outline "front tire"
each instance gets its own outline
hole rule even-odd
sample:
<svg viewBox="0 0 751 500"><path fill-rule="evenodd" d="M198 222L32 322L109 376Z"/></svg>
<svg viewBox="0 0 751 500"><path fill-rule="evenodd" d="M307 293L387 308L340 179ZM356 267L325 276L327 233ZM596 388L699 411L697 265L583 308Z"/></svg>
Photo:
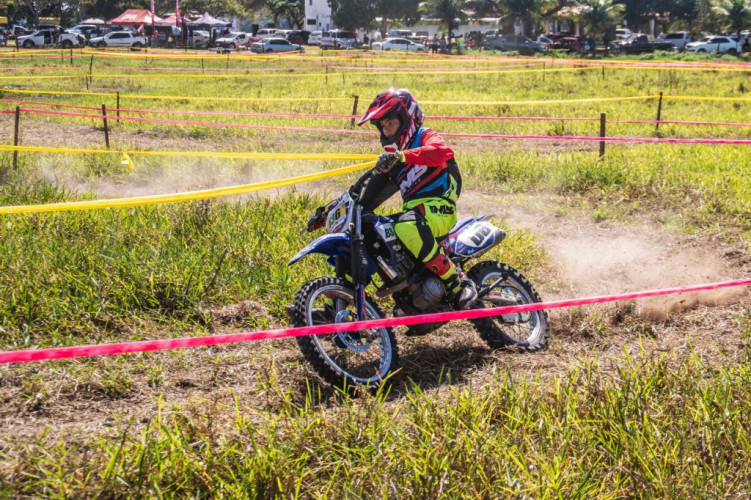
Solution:
<svg viewBox="0 0 751 500"><path fill-rule="evenodd" d="M547 311L542 310L470 320L480 336L492 349L513 347L528 352L542 350L547 346L549 338L549 328ZM541 302L539 295L523 275L510 266L494 261L484 261L469 269L468 276L476 285L478 290L502 279L503 283L488 294L485 302L491 307L509 303L507 298L513 298L517 305ZM498 298L498 303L492 303L494 296Z"/></svg>
<svg viewBox="0 0 751 500"><path fill-rule="evenodd" d="M62 48L67 49L68 49L72 48L73 44L72 42L68 40L64 40L62 44Z"/></svg>
<svg viewBox="0 0 751 500"><path fill-rule="evenodd" d="M34 43L29 40L27 40L23 42L22 46L25 48L32 48L34 47Z"/></svg>
<svg viewBox="0 0 751 500"><path fill-rule="evenodd" d="M380 328L372 330L297 337L298 344L306 359L325 380L336 387L345 388L351 392L359 386L365 386L371 389L377 389L398 365L397 346L395 336L391 328ZM341 278L322 277L314 279L305 284L297 294L292 309L292 318L295 327L312 326L318 324L351 322L356 320L353 289ZM366 319L380 319L386 317L379 306L366 296Z"/></svg>

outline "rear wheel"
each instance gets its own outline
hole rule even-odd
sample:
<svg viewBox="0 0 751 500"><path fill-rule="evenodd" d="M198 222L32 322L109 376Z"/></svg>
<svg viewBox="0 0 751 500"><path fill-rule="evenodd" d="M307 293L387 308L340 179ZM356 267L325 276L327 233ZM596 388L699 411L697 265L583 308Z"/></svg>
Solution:
<svg viewBox="0 0 751 500"><path fill-rule="evenodd" d="M265 53L272 53L273 51L273 49L269 48L265 50Z"/></svg>
<svg viewBox="0 0 751 500"><path fill-rule="evenodd" d="M731 55L736 55L737 53L736 49L732 48L728 49L727 53Z"/></svg>
<svg viewBox="0 0 751 500"><path fill-rule="evenodd" d="M515 313L471 320L480 337L492 348L506 348L513 347L530 352L543 349L548 345L549 333L548 318L546 310ZM468 271L468 276L476 285L478 290L501 281L499 285L486 295L482 300L483 307L494 307L506 305L517 305L541 302L540 297L523 275L510 266L494 261L485 261L476 265Z"/></svg>
<svg viewBox="0 0 751 500"><path fill-rule="evenodd" d="M68 49L72 48L73 45L71 41L69 40L64 40L62 43L62 47L66 49Z"/></svg>
<svg viewBox="0 0 751 500"><path fill-rule="evenodd" d="M319 374L328 382L335 386L354 390L358 386L366 386L372 389L379 387L398 364L397 345L393 331L389 327L362 331L297 337L297 342L305 357ZM352 322L356 320L353 291L345 281L339 278L322 277L312 280L305 284L297 294L292 309L292 317L295 327L312 326L318 324ZM370 298L366 297L366 320L385 318L384 313Z"/></svg>
<svg viewBox="0 0 751 500"><path fill-rule="evenodd" d="M132 46L135 48L140 48L144 45L140 42L135 42Z"/></svg>
<svg viewBox="0 0 751 500"><path fill-rule="evenodd" d="M700 53L704 53L707 51L704 49L698 49L697 52Z"/></svg>
<svg viewBox="0 0 751 500"><path fill-rule="evenodd" d="M33 41L27 40L23 42L22 46L25 48L32 48L34 45Z"/></svg>

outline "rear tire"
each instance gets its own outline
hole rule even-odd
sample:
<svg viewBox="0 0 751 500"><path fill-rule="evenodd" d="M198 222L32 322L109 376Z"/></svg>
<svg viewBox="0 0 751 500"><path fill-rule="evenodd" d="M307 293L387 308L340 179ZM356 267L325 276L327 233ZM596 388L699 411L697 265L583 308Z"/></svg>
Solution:
<svg viewBox="0 0 751 500"><path fill-rule="evenodd" d="M69 40L64 40L62 43L62 48L67 49L73 48L72 47L73 45L71 41Z"/></svg>
<svg viewBox="0 0 751 500"><path fill-rule="evenodd" d="M23 42L22 46L25 48L32 48L34 47L34 43L32 41L28 40L27 40Z"/></svg>
<svg viewBox="0 0 751 500"><path fill-rule="evenodd" d="M549 328L547 312L543 310L470 320L480 336L491 348L515 348L529 352L541 350L547 346L549 338ZM510 266L494 261L485 261L479 263L470 269L468 276L476 285L478 289L493 283L505 276L503 284L489 293L488 298L499 292L514 296L517 304L525 304L541 302L539 295L523 275ZM496 306L490 302L491 307Z"/></svg>
<svg viewBox="0 0 751 500"><path fill-rule="evenodd" d="M396 340L392 328L380 328L372 330L296 337L298 344L306 359L321 376L332 385L353 392L361 385L375 390L398 365L398 357ZM354 295L350 285L340 278L323 277L312 280L305 284L296 295L292 308L293 325L297 327L326 323L338 323L351 322L355 319ZM386 317L379 306L366 296L366 319L380 319Z"/></svg>

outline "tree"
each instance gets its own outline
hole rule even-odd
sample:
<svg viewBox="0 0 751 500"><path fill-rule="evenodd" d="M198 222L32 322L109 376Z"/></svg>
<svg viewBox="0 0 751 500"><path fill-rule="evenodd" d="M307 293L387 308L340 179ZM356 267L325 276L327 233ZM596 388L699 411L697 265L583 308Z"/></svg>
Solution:
<svg viewBox="0 0 751 500"><path fill-rule="evenodd" d="M420 10L428 17L438 19L441 25L449 34L458 28L460 23L466 21L469 17L463 10L466 6L466 0L429 0L420 6Z"/></svg>
<svg viewBox="0 0 751 500"><path fill-rule="evenodd" d="M596 37L601 33L602 29L615 25L624 11L624 6L621 4L613 3L613 0L582 0L581 4L582 8L580 16L580 20L587 29L590 34L592 55L594 56L596 52Z"/></svg>
<svg viewBox="0 0 751 500"><path fill-rule="evenodd" d="M329 4L332 10L332 19L336 26L346 30L353 31L360 27L368 29L372 27L375 23L376 12L374 3L370 0L329 0Z"/></svg>
<svg viewBox="0 0 751 500"><path fill-rule="evenodd" d="M421 0L374 0L375 15L370 22L371 27L375 21L375 17L381 17L381 23L379 29L384 36L388 28L389 21L401 24L414 25L420 20L420 13L418 9ZM368 26L364 22L363 26Z"/></svg>
<svg viewBox="0 0 751 500"><path fill-rule="evenodd" d="M714 6L714 12L719 15L726 28L735 32L738 36L751 19L751 0L719 0L718 4Z"/></svg>
<svg viewBox="0 0 751 500"><path fill-rule="evenodd" d="M532 32L532 29L535 24L535 19L540 13L543 7L548 2L545 0L500 0L500 9L502 13L507 14L510 18L519 19L523 22L523 31L525 35Z"/></svg>
<svg viewBox="0 0 751 500"><path fill-rule="evenodd" d="M302 27L305 13L303 0L265 0L265 5L271 13L274 20L275 25L279 26L279 18L282 17L286 19L291 27Z"/></svg>

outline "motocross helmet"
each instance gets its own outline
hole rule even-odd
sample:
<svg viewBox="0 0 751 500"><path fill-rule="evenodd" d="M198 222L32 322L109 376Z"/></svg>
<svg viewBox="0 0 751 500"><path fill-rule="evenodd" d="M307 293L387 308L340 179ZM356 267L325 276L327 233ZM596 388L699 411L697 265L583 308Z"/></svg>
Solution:
<svg viewBox="0 0 751 500"><path fill-rule="evenodd" d="M358 127L369 121L377 127L381 135L380 139L383 147L394 146L400 151L408 147L413 138L422 125L424 118L421 108L417 101L407 89L395 89L391 88L378 94L370 105L366 113L359 119ZM379 120L395 116L400 120L400 126L392 137L385 137Z"/></svg>

